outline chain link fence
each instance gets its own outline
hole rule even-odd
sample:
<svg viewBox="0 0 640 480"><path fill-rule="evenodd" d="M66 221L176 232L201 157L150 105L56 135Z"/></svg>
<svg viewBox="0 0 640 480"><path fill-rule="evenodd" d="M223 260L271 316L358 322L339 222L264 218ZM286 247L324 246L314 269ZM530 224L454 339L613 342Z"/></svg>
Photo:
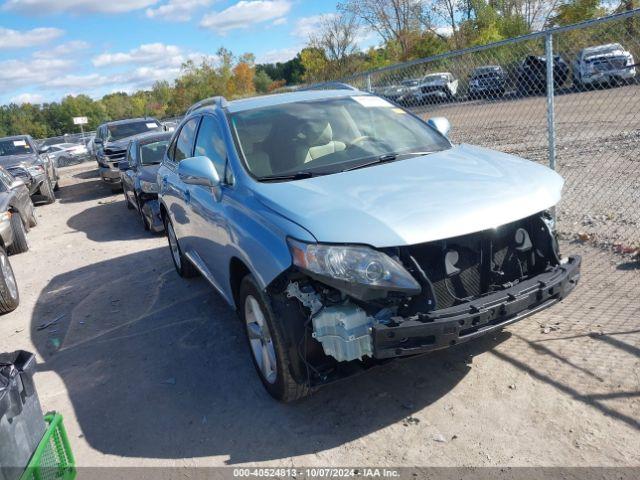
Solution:
<svg viewBox="0 0 640 480"><path fill-rule="evenodd" d="M553 384L587 395L585 372L617 387L637 388L637 374L619 367L640 356L640 153L640 9L576 25L550 30L485 46L449 53L359 74L339 81L373 92L407 108L424 118L444 116L452 123L451 137L454 142L479 145L527 158L555 168L565 179L563 198L555 211L562 252L583 255L582 281L578 289L562 304L534 317L535 321L518 324L513 331L522 341L522 350L513 353L521 358L529 356L535 366L537 355L549 355L556 359L555 369L535 372L542 377L553 379ZM542 343L567 338L566 342ZM311 88L332 88L327 84Z"/></svg>

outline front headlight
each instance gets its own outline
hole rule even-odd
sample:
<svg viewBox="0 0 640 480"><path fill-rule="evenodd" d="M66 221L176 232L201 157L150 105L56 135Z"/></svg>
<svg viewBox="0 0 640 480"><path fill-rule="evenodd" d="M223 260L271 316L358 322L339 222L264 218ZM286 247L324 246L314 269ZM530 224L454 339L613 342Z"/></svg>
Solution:
<svg viewBox="0 0 640 480"><path fill-rule="evenodd" d="M28 172L33 175L39 175L44 173L44 167L41 165L35 165L27 167Z"/></svg>
<svg viewBox="0 0 640 480"><path fill-rule="evenodd" d="M420 285L404 268L400 263L383 253L366 246L350 245L311 244L289 239L289 245L292 255L294 265L310 273L315 274L342 282L353 283L380 290L402 291L410 295L417 294L421 291Z"/></svg>
<svg viewBox="0 0 640 480"><path fill-rule="evenodd" d="M142 180L141 179L140 184L141 190L145 193L158 193L158 184L155 182L150 182Z"/></svg>

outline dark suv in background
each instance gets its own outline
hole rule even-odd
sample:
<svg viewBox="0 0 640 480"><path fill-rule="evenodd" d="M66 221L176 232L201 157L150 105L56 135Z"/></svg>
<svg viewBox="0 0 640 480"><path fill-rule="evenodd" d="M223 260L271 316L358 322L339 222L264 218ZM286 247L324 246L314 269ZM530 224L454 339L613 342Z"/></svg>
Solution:
<svg viewBox="0 0 640 480"><path fill-rule="evenodd" d="M29 190L30 196L41 195L47 204L55 202L54 190L58 188L58 174L56 166L46 153L48 146L38 150L31 136L24 135L0 138L0 165L6 168L13 176L22 180Z"/></svg>
<svg viewBox="0 0 640 480"><path fill-rule="evenodd" d="M100 175L103 181L111 185L112 190L117 191L121 190L121 178L120 171L118 167L120 161L124 160L126 154L126 150L132 137L139 134L154 131L165 131L162 125L156 118L136 118L110 122L103 124L98 127L94 141L96 146L95 153L95 157L99 167Z"/></svg>

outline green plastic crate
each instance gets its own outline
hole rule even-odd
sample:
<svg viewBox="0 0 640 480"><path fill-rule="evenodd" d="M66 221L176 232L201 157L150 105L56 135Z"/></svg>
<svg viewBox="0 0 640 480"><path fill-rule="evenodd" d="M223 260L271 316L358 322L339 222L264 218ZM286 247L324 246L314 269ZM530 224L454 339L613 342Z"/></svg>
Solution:
<svg viewBox="0 0 640 480"><path fill-rule="evenodd" d="M48 425L41 441L32 456L26 469L19 480L74 480L77 474L75 466L75 462L64 426L62 421L64 417L57 413L47 413L44 418Z"/></svg>

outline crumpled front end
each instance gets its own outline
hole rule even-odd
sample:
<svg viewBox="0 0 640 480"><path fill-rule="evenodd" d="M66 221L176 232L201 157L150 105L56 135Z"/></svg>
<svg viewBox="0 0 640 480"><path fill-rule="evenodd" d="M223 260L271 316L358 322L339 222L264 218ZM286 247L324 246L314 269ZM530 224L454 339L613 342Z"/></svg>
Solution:
<svg viewBox="0 0 640 480"><path fill-rule="evenodd" d="M403 269L416 282L417 290L405 281L402 289L391 286L368 288L352 283L323 278L312 266L307 273L302 268L292 271L284 292L288 298L297 300L303 308L306 319L304 334L313 340L300 338L301 344L320 345L323 355L318 355L318 349L305 360L319 379L328 379L345 362L366 363L389 358L423 353L464 342L518 321L551 306L566 297L576 285L580 276L581 257L560 258L551 215L542 212L496 228L452 238L413 245L379 250ZM315 261L330 263L329 267L340 273L340 259L335 256L327 260L317 255ZM377 275L382 267L375 266L372 275Z"/></svg>

